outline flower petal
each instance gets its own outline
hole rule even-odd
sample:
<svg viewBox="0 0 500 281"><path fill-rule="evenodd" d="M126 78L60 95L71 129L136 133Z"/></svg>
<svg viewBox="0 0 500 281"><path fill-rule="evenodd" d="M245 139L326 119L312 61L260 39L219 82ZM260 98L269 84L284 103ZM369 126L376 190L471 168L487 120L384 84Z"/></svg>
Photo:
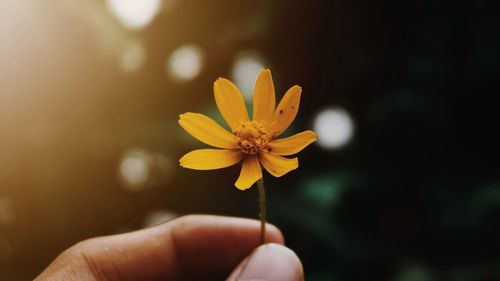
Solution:
<svg viewBox="0 0 500 281"><path fill-rule="evenodd" d="M272 175L276 177L280 177L297 168L298 168L298 159L296 158L289 159L278 155L272 152L261 152L259 155L260 162L268 172Z"/></svg>
<svg viewBox="0 0 500 281"><path fill-rule="evenodd" d="M270 128L270 132L272 136L276 137L283 133L290 125L293 121L297 114L299 106L301 93L301 87L295 85L288 90L284 96L276 109L273 122Z"/></svg>
<svg viewBox="0 0 500 281"><path fill-rule="evenodd" d="M236 187L241 190L245 190L249 188L258 180L262 178L262 173L258 157L256 156L250 156L244 160L240 174L238 179L235 184Z"/></svg>
<svg viewBox="0 0 500 281"><path fill-rule="evenodd" d="M198 149L190 152L183 156L179 161L181 166L185 168L193 169L198 170L210 170L223 168L231 166L237 163L242 159L242 153L238 150L231 150L209 149Z"/></svg>
<svg viewBox="0 0 500 281"><path fill-rule="evenodd" d="M242 96L239 90L233 83L228 80L223 78L218 78L214 83L214 92L215 100L220 112L225 120L232 130L238 128L241 123L249 121L247 110Z"/></svg>
<svg viewBox="0 0 500 281"><path fill-rule="evenodd" d="M317 140L317 136L315 132L309 130L294 135L286 138L275 140L268 144L268 145L273 152L279 155L290 155L295 154L299 152L310 144Z"/></svg>
<svg viewBox="0 0 500 281"><path fill-rule="evenodd" d="M260 73L256 81L254 90L253 103L253 121L262 121L269 125L272 121L275 107L275 92L272 77L271 71L268 69L263 69Z"/></svg>
<svg viewBox="0 0 500 281"><path fill-rule="evenodd" d="M212 119L202 114L188 112L180 115L178 121L181 127L187 132L197 139L209 145L219 148L224 148L228 149L237 148L238 146L233 135L219 125Z"/></svg>

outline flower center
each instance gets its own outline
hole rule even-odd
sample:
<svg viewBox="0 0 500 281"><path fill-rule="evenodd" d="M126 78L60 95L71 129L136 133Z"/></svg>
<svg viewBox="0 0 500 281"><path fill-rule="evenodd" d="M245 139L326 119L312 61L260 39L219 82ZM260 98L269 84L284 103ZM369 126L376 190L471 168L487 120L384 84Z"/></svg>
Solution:
<svg viewBox="0 0 500 281"><path fill-rule="evenodd" d="M267 134L266 127L262 123L255 121L251 121L242 124L236 129L232 131L238 144L240 148L243 153L252 155L256 154L260 151L268 151L267 145L271 138Z"/></svg>

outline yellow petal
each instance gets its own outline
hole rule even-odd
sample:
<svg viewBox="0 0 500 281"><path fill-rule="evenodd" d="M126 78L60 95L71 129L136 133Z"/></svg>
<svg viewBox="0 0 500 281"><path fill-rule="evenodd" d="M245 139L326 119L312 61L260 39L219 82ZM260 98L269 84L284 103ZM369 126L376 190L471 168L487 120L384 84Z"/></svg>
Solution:
<svg viewBox="0 0 500 281"><path fill-rule="evenodd" d="M290 88L286 93L279 104L274 114L274 119L272 125L271 123L270 132L272 136L277 137L287 129L293 121L297 114L299 106L301 93L301 88L297 85Z"/></svg>
<svg viewBox="0 0 500 281"><path fill-rule="evenodd" d="M223 168L231 166L237 163L242 159L242 153L238 150L230 150L208 149L198 149L190 152L183 156L179 161L181 166L185 168L193 169L198 170L210 170Z"/></svg>
<svg viewBox="0 0 500 281"><path fill-rule="evenodd" d="M194 137L199 140L209 145L219 148L224 148L228 149L237 148L238 146L233 135L223 128L210 118L202 114L188 112L179 116L179 123L181 127Z"/></svg>
<svg viewBox="0 0 500 281"><path fill-rule="evenodd" d="M260 73L256 81L254 90L253 105L253 121L262 121L269 125L273 119L273 117L275 106L275 92L272 77L271 71L268 69L263 69Z"/></svg>
<svg viewBox="0 0 500 281"><path fill-rule="evenodd" d="M215 100L221 114L227 123L231 128L233 130L239 127L240 124L249 121L247 110L242 96L240 92L236 86L231 82L227 79L219 78L214 83L214 92Z"/></svg>
<svg viewBox="0 0 500 281"><path fill-rule="evenodd" d="M245 190L249 188L258 180L262 178L262 172L260 167L259 160L257 156L248 156L244 161L242 167L239 177L235 184L236 187L241 190Z"/></svg>
<svg viewBox="0 0 500 281"><path fill-rule="evenodd" d="M268 145L273 152L280 155L290 155L295 154L299 152L310 144L317 140L317 136L315 132L308 130L310 131L305 131L294 135L287 138L279 139L271 142Z"/></svg>
<svg viewBox="0 0 500 281"><path fill-rule="evenodd" d="M276 177L280 177L297 168L298 168L298 159L296 158L289 159L289 158L282 157L272 152L261 152L259 155L260 162L268 172L272 175Z"/></svg>

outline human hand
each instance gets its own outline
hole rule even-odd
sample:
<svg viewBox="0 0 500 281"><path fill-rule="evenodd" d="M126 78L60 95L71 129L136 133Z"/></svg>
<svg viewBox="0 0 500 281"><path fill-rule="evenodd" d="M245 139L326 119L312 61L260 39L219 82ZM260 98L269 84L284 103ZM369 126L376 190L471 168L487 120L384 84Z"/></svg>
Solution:
<svg viewBox="0 0 500 281"><path fill-rule="evenodd" d="M283 246L284 239L280 231L274 225L268 225L266 235L268 243L259 247L259 221L237 218L200 215L191 215L179 218L157 226L129 233L90 239L79 243L65 251L53 261L51 265L37 277L34 281L68 281L72 280L87 281L107 281L186 280L207 280L250 281L303 281L303 269L300 261L293 251Z"/></svg>

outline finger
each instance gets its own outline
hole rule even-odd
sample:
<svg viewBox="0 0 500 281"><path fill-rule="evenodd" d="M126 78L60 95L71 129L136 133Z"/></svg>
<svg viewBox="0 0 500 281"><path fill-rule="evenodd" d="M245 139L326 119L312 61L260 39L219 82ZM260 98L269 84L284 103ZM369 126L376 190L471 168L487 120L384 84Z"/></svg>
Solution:
<svg viewBox="0 0 500 281"><path fill-rule="evenodd" d="M200 280L199 272L204 280L223 280L234 267L252 251L260 245L260 222L256 220L210 216L193 216L188 219L179 222L175 228L173 235L178 252L178 256L181 263L180 267L184 273L183 277L192 280ZM267 241L284 244L284 239L280 230L274 226L268 224L266 228ZM213 273L219 278L206 279L207 273Z"/></svg>
<svg viewBox="0 0 500 281"><path fill-rule="evenodd" d="M242 261L229 277L226 281L248 281L253 280L276 281L303 281L304 279L302 264L296 254L290 249L278 244L271 243L259 247L250 255L246 259Z"/></svg>
<svg viewBox="0 0 500 281"><path fill-rule="evenodd" d="M179 218L158 226L130 233L112 236L91 239L78 244L60 255L47 270L42 273L36 280L73 280L68 278L51 279L51 276L69 276L78 280L200 280L222 280L246 256L259 245L259 222L254 220L216 216L192 215ZM272 225L268 225L267 238L269 242L283 243L283 237L280 231Z"/></svg>

